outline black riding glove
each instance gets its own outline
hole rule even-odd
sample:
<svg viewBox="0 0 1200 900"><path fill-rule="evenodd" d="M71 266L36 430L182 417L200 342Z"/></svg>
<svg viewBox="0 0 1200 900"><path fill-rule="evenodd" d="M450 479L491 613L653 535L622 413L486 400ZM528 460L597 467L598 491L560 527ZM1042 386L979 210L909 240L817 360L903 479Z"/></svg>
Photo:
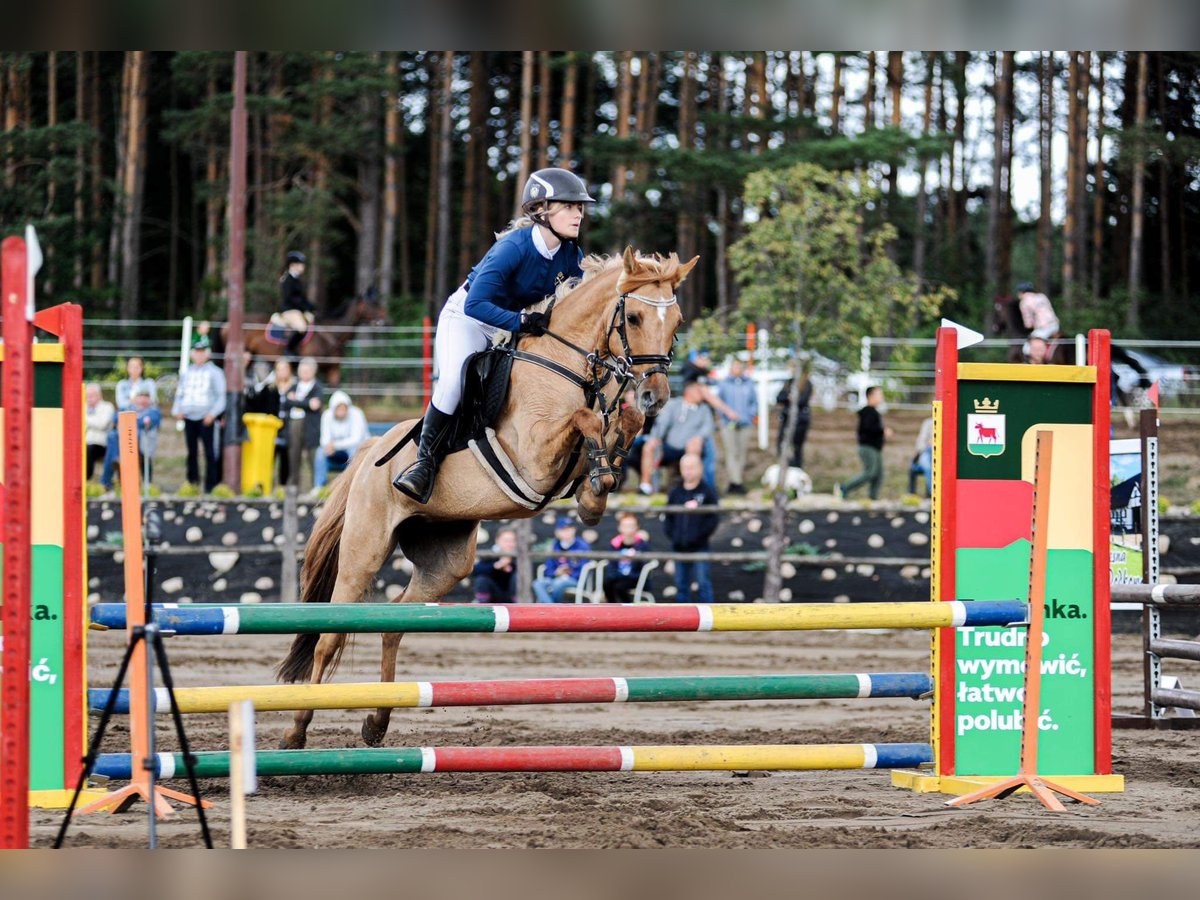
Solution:
<svg viewBox="0 0 1200 900"><path fill-rule="evenodd" d="M538 311L527 312L522 314L518 333L523 333L538 336L544 335L548 330L550 318L546 313Z"/></svg>

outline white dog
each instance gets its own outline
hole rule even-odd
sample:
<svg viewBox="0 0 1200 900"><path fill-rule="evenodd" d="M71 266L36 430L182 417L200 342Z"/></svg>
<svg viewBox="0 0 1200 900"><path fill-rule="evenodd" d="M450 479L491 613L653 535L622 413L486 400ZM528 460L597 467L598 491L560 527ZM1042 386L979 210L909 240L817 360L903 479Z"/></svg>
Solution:
<svg viewBox="0 0 1200 900"><path fill-rule="evenodd" d="M787 490L796 492L797 496L812 493L812 482L810 477L803 469L796 467L787 467L784 483ZM776 463L766 469L762 478L762 485L769 489L774 489L778 483L779 475L779 467Z"/></svg>

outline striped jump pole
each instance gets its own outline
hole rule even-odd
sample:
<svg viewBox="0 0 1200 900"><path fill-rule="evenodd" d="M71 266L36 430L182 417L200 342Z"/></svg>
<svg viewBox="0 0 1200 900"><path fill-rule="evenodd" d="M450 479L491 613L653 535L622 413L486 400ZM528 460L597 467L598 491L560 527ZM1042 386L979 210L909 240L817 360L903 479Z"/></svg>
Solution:
<svg viewBox="0 0 1200 900"><path fill-rule="evenodd" d="M915 768L933 761L930 744L908 743L877 744L641 746L553 746L410 748L334 750L282 750L260 751L256 754L258 776L275 776L427 773L438 772L495 772L766 771ZM223 751L195 753L197 777L228 778L230 753ZM130 754L102 754L98 759L94 774L114 779L129 779L131 771ZM180 754L160 753L158 777L165 780L181 776L185 769Z"/></svg>
<svg viewBox="0 0 1200 900"><path fill-rule="evenodd" d="M1002 626L1026 622L1029 607L1020 601L955 601L932 603L637 605L550 605L328 604L324 603L223 606L155 606L155 620L162 629L185 635L408 632L413 633L523 633L782 631L832 629L923 629L970 626ZM125 628L125 606L120 604L96 604L92 609L92 623L109 628Z"/></svg>
<svg viewBox="0 0 1200 900"><path fill-rule="evenodd" d="M257 710L411 708L540 704L734 700L778 700L879 698L919 698L934 690L931 676L921 673L824 674L632 677L472 681L251 686L175 688L176 701L182 713L226 713L231 703L250 699ZM111 689L90 689L89 704L92 713L104 710ZM170 710L166 688L157 688L155 710L167 714ZM128 690L119 691L116 712L128 712Z"/></svg>

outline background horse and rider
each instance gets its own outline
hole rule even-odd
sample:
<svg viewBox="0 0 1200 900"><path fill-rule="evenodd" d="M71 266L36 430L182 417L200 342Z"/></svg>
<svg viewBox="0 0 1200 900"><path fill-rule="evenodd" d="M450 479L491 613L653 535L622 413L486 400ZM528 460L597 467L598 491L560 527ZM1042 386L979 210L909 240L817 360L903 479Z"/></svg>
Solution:
<svg viewBox="0 0 1200 900"><path fill-rule="evenodd" d="M393 478L415 459L417 445L407 442L418 420L397 423L383 438L365 443L329 495L308 543L302 573L302 601L348 603L363 601L380 569L398 546L413 567L411 580L395 602L439 602L473 567L480 520L532 517L567 484L573 488L582 522L597 523L617 482L615 471L648 415L658 412L670 397L667 375L676 331L683 319L674 294L699 258L681 264L676 256L646 258L627 249L623 256L609 259L590 257L583 263L584 277L577 286L565 287L547 305L552 315L546 335L522 337L513 355L511 387L490 437L500 445L520 482L545 499L535 507L518 502L472 450L459 450L446 456L429 502L423 505L390 487ZM320 682L333 671L347 642L345 634L299 635L276 671L281 680ZM381 744L392 710L381 707L365 719L361 734L368 745ZM394 682L400 634L384 634L381 681ZM297 711L294 724L281 741L283 748L303 748L312 711ZM637 404L618 411L620 398L632 386Z"/></svg>
<svg viewBox="0 0 1200 900"><path fill-rule="evenodd" d="M1006 361L1016 363L1027 362L1024 346L1032 330L1025 326L1021 311L1019 297L1007 294L994 296L990 331L995 336L1006 338L1009 342ZM1047 353L1042 361L1046 364L1061 364L1066 362L1066 351L1061 340L1061 332L1057 332L1048 343Z"/></svg>
<svg viewBox="0 0 1200 900"><path fill-rule="evenodd" d="M387 307L373 290L346 301L330 313L317 317L300 348L302 355L315 357L319 362L321 376L326 384L337 386L340 382L340 367L347 345L361 327L377 328L390 325ZM261 313L247 313L243 329L244 348L258 359L269 360L287 356L286 345L291 332L271 322L271 316ZM228 340L228 324L222 323L219 330L215 329L215 352L223 352Z"/></svg>

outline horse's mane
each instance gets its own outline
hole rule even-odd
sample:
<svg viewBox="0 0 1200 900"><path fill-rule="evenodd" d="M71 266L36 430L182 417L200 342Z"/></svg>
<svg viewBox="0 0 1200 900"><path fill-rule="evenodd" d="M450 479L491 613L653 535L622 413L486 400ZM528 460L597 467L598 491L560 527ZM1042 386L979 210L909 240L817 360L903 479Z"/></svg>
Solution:
<svg viewBox="0 0 1200 900"><path fill-rule="evenodd" d="M637 255L638 269L633 273L622 272L617 281L618 289L624 292L634 290L644 285L674 280L680 266L679 258L673 253L666 257L656 254L652 256ZM568 279L557 287L553 301L561 301L581 286L606 273L622 268L624 258L620 255L590 254L581 261L582 278ZM551 301L548 297L545 302L535 305L533 309L544 310Z"/></svg>
<svg viewBox="0 0 1200 900"><path fill-rule="evenodd" d="M349 297L337 307L321 317L321 321L325 322L343 319L348 313L351 307L358 298L354 297Z"/></svg>

